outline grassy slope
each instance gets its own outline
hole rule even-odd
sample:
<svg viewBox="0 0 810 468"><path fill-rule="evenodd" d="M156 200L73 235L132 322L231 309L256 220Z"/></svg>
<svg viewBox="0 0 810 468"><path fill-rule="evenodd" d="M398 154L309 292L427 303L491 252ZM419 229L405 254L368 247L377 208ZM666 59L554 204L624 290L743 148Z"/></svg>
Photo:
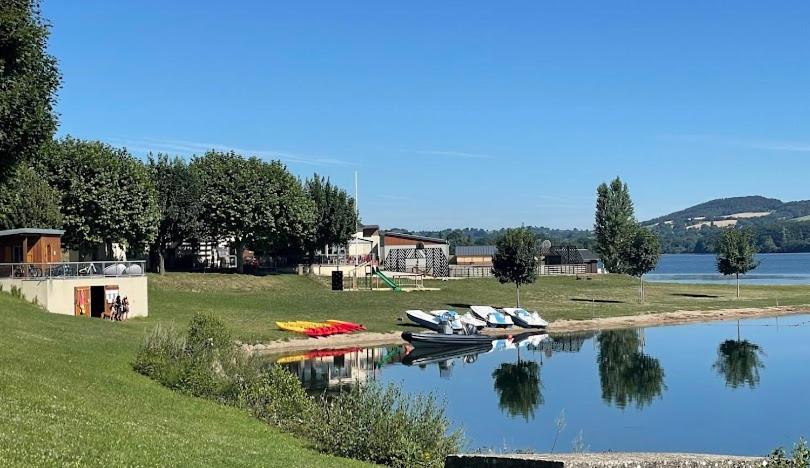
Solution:
<svg viewBox="0 0 810 468"><path fill-rule="evenodd" d="M233 327L237 335L247 341L260 341L296 336L276 329L273 321L295 319L343 319L362 322L375 331L403 330L402 322L398 320L406 309L460 308L470 304L491 304L497 306L514 305L514 285L502 285L491 279L474 279L429 282L428 286L441 287L441 291L401 293L387 292L330 292L325 281L290 275L261 277L209 274L170 274L163 277L150 276L151 320L176 320L178 324L185 324L198 309L220 316ZM810 304L810 286L743 286L743 299L736 300L734 286L713 285L646 284L646 304L637 304L638 282L632 278L613 276L601 276L590 280L577 280L573 277L541 277L535 284L522 287L521 299L525 307L539 310L548 319L576 319L680 310L701 310L727 308L784 305Z"/></svg>
<svg viewBox="0 0 810 468"><path fill-rule="evenodd" d="M0 465L87 466L210 466L214 465L259 466L348 466L350 461L321 455L290 436L284 435L244 413L210 402L181 395L133 372L130 365L148 322L144 320L122 324L105 321L78 319L48 314L7 294L0 294L0 428Z"/></svg>

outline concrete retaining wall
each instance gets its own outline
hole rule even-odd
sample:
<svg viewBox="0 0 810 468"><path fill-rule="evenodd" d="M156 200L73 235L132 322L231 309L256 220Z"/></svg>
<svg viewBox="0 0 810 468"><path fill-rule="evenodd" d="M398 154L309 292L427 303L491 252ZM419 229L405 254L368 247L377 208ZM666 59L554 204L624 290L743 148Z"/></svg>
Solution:
<svg viewBox="0 0 810 468"><path fill-rule="evenodd" d="M727 468L758 467L764 466L765 459L756 457L741 457L720 455L665 453L592 453L586 454L460 454L447 456L444 468L600 468L607 467L648 468L700 468L723 467Z"/></svg>

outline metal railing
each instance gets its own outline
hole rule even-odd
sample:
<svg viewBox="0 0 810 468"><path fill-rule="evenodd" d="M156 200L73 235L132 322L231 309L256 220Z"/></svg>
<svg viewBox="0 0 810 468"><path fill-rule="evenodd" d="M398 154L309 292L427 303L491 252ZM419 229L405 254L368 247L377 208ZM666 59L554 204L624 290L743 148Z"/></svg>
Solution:
<svg viewBox="0 0 810 468"><path fill-rule="evenodd" d="M537 273L542 276L551 275L577 275L588 274L590 268L585 264L569 264L565 265L542 265L538 267ZM449 277L473 278L478 277L493 277L491 266L473 265L449 265Z"/></svg>
<svg viewBox="0 0 810 468"><path fill-rule="evenodd" d="M12 278L32 280L55 279L65 279L89 277L122 277L143 276L145 272L145 261L91 261L86 262L24 263L0 263L0 278Z"/></svg>

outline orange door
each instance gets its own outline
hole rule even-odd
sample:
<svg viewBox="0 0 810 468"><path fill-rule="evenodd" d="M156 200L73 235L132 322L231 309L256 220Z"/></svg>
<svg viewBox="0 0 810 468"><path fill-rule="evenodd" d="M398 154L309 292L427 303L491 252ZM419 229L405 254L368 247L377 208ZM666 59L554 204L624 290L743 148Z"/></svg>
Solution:
<svg viewBox="0 0 810 468"><path fill-rule="evenodd" d="M74 314L77 316L90 317L90 287L74 287L74 305L75 303Z"/></svg>

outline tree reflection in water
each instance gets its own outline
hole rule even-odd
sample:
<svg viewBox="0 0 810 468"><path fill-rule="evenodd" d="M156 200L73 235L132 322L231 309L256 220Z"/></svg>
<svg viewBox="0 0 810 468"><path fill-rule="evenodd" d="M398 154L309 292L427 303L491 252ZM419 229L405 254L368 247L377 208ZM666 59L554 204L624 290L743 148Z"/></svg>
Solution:
<svg viewBox="0 0 810 468"><path fill-rule="evenodd" d="M540 367L536 361L519 361L515 363L503 363L493 371L494 387L499 396L499 408L512 417L521 416L527 421L534 418L535 410L544 400L541 392L542 386L540 379Z"/></svg>
<svg viewBox="0 0 810 468"><path fill-rule="evenodd" d="M601 331L597 338L599 346L599 352L597 358L603 401L623 408L632 403L639 409L652 403L653 399L660 398L665 387L664 380L664 372L659 360L643 353L639 330L629 330Z"/></svg>
<svg viewBox="0 0 810 468"><path fill-rule="evenodd" d="M747 385L752 389L758 385L760 380L759 372L764 366L760 357L765 354L759 346L746 340L727 340L719 345L717 360L713 366L717 373L725 378L726 385L732 388L736 388Z"/></svg>

